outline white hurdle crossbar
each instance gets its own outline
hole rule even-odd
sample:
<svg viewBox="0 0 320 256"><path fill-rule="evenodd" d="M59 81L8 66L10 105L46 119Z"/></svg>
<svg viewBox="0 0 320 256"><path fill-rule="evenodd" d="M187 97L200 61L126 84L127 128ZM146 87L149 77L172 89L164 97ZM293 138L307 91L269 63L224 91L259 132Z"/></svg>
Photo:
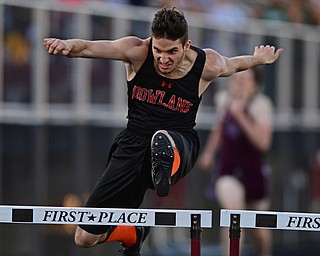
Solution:
<svg viewBox="0 0 320 256"><path fill-rule="evenodd" d="M115 225L138 226L150 226L173 227L192 227L191 215L198 215L201 219L199 225L203 228L212 228L212 211L206 210L191 210L157 209L132 209L110 208L98 208L76 207L58 207L36 206L24 206L0 205L0 223L14 223L37 224L67 224L102 225Z"/></svg>
<svg viewBox="0 0 320 256"><path fill-rule="evenodd" d="M212 228L212 211L206 210L196 210L152 209L138 209L104 208L70 207L57 207L35 206L22 206L0 205L0 223L13 223L36 224L48 224L103 225L146 226L171 227L190 227L191 249L191 256L201 256L201 248L200 244L202 228Z"/></svg>
<svg viewBox="0 0 320 256"><path fill-rule="evenodd" d="M320 231L320 214L314 213L285 212L263 211L236 210L235 210L230 210L222 209L220 213L220 227L230 227L230 222L232 215L240 215L240 228L261 228L274 229L289 230L312 231Z"/></svg>
<svg viewBox="0 0 320 256"><path fill-rule="evenodd" d="M222 209L220 213L220 227L229 227L229 231L230 247L229 256L240 256L240 249L239 245L241 228L259 228L270 229L287 230L310 231L320 231L320 214L312 213L286 212L262 211L236 210L230 210Z"/></svg>

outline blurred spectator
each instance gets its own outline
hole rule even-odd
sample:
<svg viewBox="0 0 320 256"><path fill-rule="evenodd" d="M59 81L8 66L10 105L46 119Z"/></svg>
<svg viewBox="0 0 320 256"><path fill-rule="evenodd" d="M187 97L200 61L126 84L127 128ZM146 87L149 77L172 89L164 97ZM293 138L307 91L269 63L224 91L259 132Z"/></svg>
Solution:
<svg viewBox="0 0 320 256"><path fill-rule="evenodd" d="M165 6L170 7L170 8L175 7L183 11L188 11L186 10L193 11L202 11L203 9L199 0L198 1L194 0L179 0L175 1L169 0L162 0L159 2L161 6Z"/></svg>
<svg viewBox="0 0 320 256"><path fill-rule="evenodd" d="M31 13L30 9L12 6L5 6L4 11L5 16L4 25L4 44L5 48L4 53L4 73L3 77L4 83L3 93L4 97L4 101L17 102L29 102L30 100L31 86L30 63L31 43L27 37L30 33L32 29L31 17Z"/></svg>
<svg viewBox="0 0 320 256"><path fill-rule="evenodd" d="M286 3L282 0L271 0L271 2L267 4L263 10L261 17L265 19L272 20L287 21L288 19L287 3Z"/></svg>
<svg viewBox="0 0 320 256"><path fill-rule="evenodd" d="M246 5L241 4L241 1L240 3L233 0L214 0L216 1L212 1L212 4L204 11L206 11L214 16L212 16L212 21L221 25L225 26L236 27L245 23L246 19L248 16L247 9Z"/></svg>
<svg viewBox="0 0 320 256"><path fill-rule="evenodd" d="M315 13L315 17L316 25L320 26L320 1L318 0L314 0L313 2L312 0L313 8Z"/></svg>
<svg viewBox="0 0 320 256"><path fill-rule="evenodd" d="M56 0L56 1L67 4L75 4L75 5L84 3L86 0Z"/></svg>
<svg viewBox="0 0 320 256"><path fill-rule="evenodd" d="M68 193L63 197L62 206L65 207L82 207L83 205L81 198L79 195L72 193ZM64 232L69 235L73 235L74 234L76 229L76 225L73 225L67 224L62 226Z"/></svg>
<svg viewBox="0 0 320 256"><path fill-rule="evenodd" d="M99 0L97 1L108 3L125 4L129 4L129 0ZM89 1L91 0L86 0Z"/></svg>
<svg viewBox="0 0 320 256"><path fill-rule="evenodd" d="M145 38L149 36L149 22L145 22L138 20L132 20L131 23L131 29L130 33L141 38ZM127 2L131 5L136 6L145 6L147 5L147 1L145 0L130 0Z"/></svg>
<svg viewBox="0 0 320 256"><path fill-rule="evenodd" d="M207 37L205 40L205 47L211 47L224 55L229 57L237 55L247 51L247 45L245 41L244 35L239 33L228 32L228 27L241 29L245 27L250 11L243 5L238 3L233 0L214 0L213 3L204 10L210 15L211 13L210 22L222 28L222 30L226 27L226 31L211 31L208 33L206 33Z"/></svg>
<svg viewBox="0 0 320 256"><path fill-rule="evenodd" d="M147 5L147 1L145 0L130 0L128 1L130 5L141 6L146 6Z"/></svg>
<svg viewBox="0 0 320 256"><path fill-rule="evenodd" d="M23 34L17 31L13 31L7 35L5 39L5 43L8 56L8 57L11 61L13 65L20 66L21 66L27 63L29 55L30 49L29 43L26 38Z"/></svg>
<svg viewBox="0 0 320 256"><path fill-rule="evenodd" d="M317 16L316 10L310 0L291 0L290 2L289 0L288 11L288 15L289 21L296 23L302 23L306 24L315 25L317 24L317 18L319 19Z"/></svg>
<svg viewBox="0 0 320 256"><path fill-rule="evenodd" d="M214 178L214 192L220 206L225 209L239 209L268 210L270 206L268 177L270 170L264 162L264 156L271 144L272 134L272 105L270 99L266 96L259 92L260 78L260 69L256 67L249 70L234 74L231 78L228 90L220 93L217 97L217 107L218 119L212 130L202 153L199 159L199 165L202 170L210 170L213 165L215 167ZM272 242L270 230L262 229L254 229L253 233L256 240L256 253L253 255L266 256L270 256L272 248L271 243ZM222 255L228 256L229 240L227 229L221 231ZM217 164L214 164L218 153L219 156Z"/></svg>

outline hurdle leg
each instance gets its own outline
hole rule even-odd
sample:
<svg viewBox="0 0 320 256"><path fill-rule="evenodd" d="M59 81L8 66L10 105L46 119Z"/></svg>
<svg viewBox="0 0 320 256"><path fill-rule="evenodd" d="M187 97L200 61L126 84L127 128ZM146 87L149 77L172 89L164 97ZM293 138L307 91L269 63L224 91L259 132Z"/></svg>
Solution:
<svg viewBox="0 0 320 256"><path fill-rule="evenodd" d="M240 250L240 245L239 247L240 241L240 231L241 233L240 224L240 214L231 214L230 217L230 227L229 231L230 247L230 251L229 255L232 256L239 256Z"/></svg>
<svg viewBox="0 0 320 256"><path fill-rule="evenodd" d="M200 256L201 254L201 235L202 231L201 224L201 215L199 214L192 214L191 217L191 231L190 229L191 237L191 256Z"/></svg>

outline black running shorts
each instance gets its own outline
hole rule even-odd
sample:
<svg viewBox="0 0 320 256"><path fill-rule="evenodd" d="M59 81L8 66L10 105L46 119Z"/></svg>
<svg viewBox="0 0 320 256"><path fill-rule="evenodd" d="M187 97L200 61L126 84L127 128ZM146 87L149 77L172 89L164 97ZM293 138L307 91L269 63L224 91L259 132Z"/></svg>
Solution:
<svg viewBox="0 0 320 256"><path fill-rule="evenodd" d="M116 138L110 150L106 167L103 173L99 178L90 195L87 202L86 207L101 208L138 208L142 202L147 188L154 189L151 174L151 143L152 135L148 134L142 134L127 128L120 133ZM174 184L187 174L191 170L195 163L199 152L199 140L196 131L177 133L179 132L168 131L173 138L180 155L180 166L178 170L172 178L172 184ZM81 225L79 226L91 234L102 234L108 231L109 226L95 225Z"/></svg>

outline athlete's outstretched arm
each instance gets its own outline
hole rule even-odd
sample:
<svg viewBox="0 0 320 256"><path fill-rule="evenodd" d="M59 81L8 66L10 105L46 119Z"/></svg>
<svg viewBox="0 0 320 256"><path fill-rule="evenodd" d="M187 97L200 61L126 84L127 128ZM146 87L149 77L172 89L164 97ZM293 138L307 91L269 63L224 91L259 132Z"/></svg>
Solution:
<svg viewBox="0 0 320 256"><path fill-rule="evenodd" d="M245 70L257 65L270 64L275 62L283 51L282 47L281 49L275 50L275 47L269 45L265 46L261 45L260 47L256 46L253 55L247 55L239 56L228 58L223 56L211 49L206 49L207 60L206 63L204 75L206 80L212 80L218 77L224 77L229 76L237 72Z"/></svg>
<svg viewBox="0 0 320 256"><path fill-rule="evenodd" d="M225 58L225 62L224 69L221 74L220 76L228 76L236 72L242 71L257 65L270 64L274 63L278 58L282 52L284 50L281 48L276 51L274 46L268 46L270 45L265 46L261 45L260 47L256 46L254 52L253 56L241 56L230 58Z"/></svg>
<svg viewBox="0 0 320 256"><path fill-rule="evenodd" d="M97 58L104 58L108 59L119 60L129 62L135 53L135 48L140 46L143 44L143 40L135 37L126 37L113 41L109 40L101 40L93 41L77 39L71 39L65 40L54 38L45 38L43 42L49 54L55 55L60 54L69 57Z"/></svg>

